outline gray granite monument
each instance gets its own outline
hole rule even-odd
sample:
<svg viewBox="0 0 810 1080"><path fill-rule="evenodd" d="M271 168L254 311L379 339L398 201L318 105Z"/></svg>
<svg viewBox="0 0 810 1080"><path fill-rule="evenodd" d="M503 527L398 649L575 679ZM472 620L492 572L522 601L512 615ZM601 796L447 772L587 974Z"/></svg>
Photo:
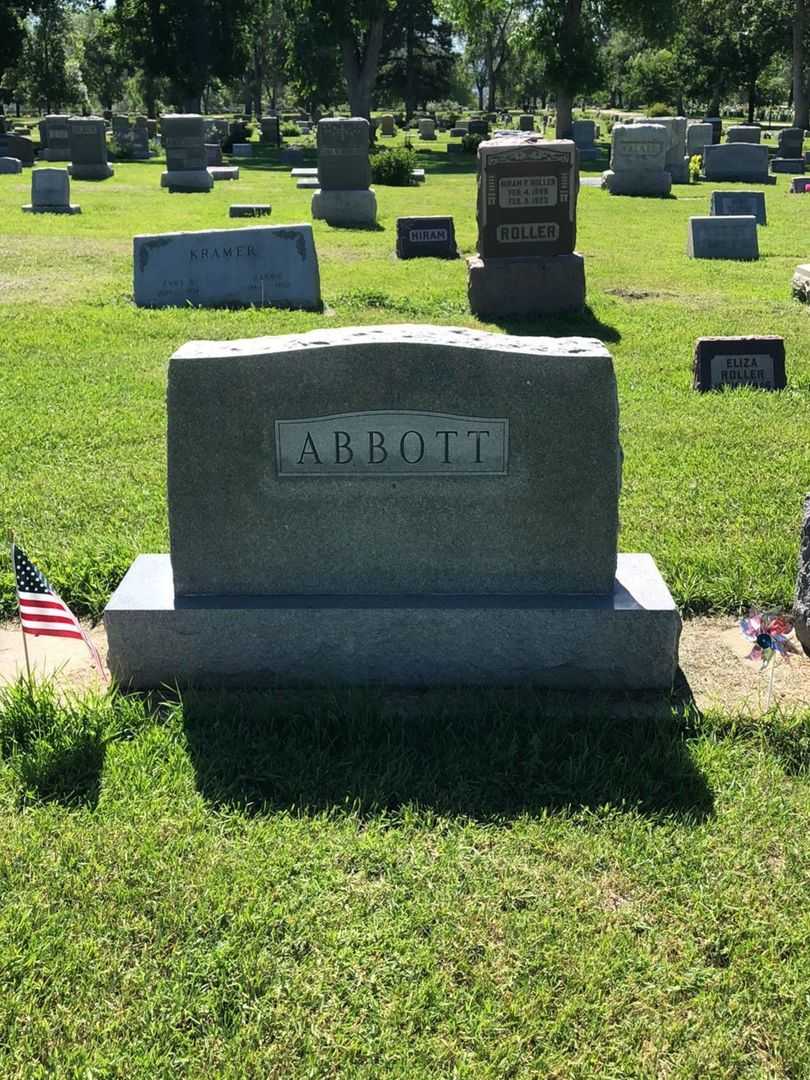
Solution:
<svg viewBox="0 0 810 1080"><path fill-rule="evenodd" d="M753 215L756 219L758 225L767 225L767 219L765 194L761 192L749 191L712 191L710 198L710 216L741 216Z"/></svg>
<svg viewBox="0 0 810 1080"><path fill-rule="evenodd" d="M759 256L756 218L752 215L696 216L689 218L688 227L687 253L691 258L705 259L758 260Z"/></svg>
<svg viewBox="0 0 810 1080"><path fill-rule="evenodd" d="M54 114L46 116L44 120L46 143L45 148L40 153L40 159L52 162L70 162L70 144L67 115Z"/></svg>
<svg viewBox="0 0 810 1080"><path fill-rule="evenodd" d="M736 142L705 146L703 158L703 169L706 181L764 183L769 183L769 162L767 146Z"/></svg>
<svg viewBox="0 0 810 1080"><path fill-rule="evenodd" d="M68 126L71 160L69 171L73 180L103 180L113 176L114 171L108 164L105 121L99 117L69 118Z"/></svg>
<svg viewBox="0 0 810 1080"><path fill-rule="evenodd" d="M596 339L513 338L456 328L401 326L336 329L242 341L191 342L171 357L168 379L168 495L170 554L138 557L105 611L111 673L124 687L382 684L410 686L539 684L559 687L669 690L676 670L681 618L650 555L617 555L621 466L617 389L611 356Z"/></svg>
<svg viewBox="0 0 810 1080"><path fill-rule="evenodd" d="M184 193L207 192L211 190L214 181L206 166L207 158L204 139L203 117L197 114L166 114L161 119L161 132L166 155L167 170L162 177L162 186L167 186L170 193L180 192Z"/></svg>
<svg viewBox="0 0 810 1080"><path fill-rule="evenodd" d="M317 127L318 165L318 179L320 186L312 195L312 218L325 220L329 225L355 227L373 227L376 223L377 206L375 192L370 188L371 172L369 160L369 124L366 119L354 117L349 119L328 118L320 120Z"/></svg>
<svg viewBox="0 0 810 1080"><path fill-rule="evenodd" d="M666 166L671 144L670 132L663 125L650 123L618 124L613 126L610 169L603 174L603 185L613 195L666 196L671 193L672 177Z"/></svg>
<svg viewBox="0 0 810 1080"><path fill-rule="evenodd" d="M32 186L31 203L22 207L24 212L46 213L77 214L81 212L81 206L70 203L70 178L67 169L51 168L37 168L31 174Z"/></svg>
<svg viewBox="0 0 810 1080"><path fill-rule="evenodd" d="M695 346L693 369L693 385L696 390L707 391L744 386L767 390L782 390L786 385L785 344L783 337L768 335L761 335L754 337L703 337L698 339Z"/></svg>

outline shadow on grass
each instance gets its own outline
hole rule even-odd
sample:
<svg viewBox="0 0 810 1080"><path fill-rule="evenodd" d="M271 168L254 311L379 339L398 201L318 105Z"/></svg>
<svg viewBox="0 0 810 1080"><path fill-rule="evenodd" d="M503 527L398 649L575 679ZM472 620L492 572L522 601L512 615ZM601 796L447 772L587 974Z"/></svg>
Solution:
<svg viewBox="0 0 810 1080"><path fill-rule="evenodd" d="M581 312L555 315L543 315L531 318L504 317L485 320L502 328L506 333L524 336L542 335L559 336L577 336L594 337L606 343L615 343L621 340L621 333L617 328L600 320L587 304Z"/></svg>
<svg viewBox="0 0 810 1080"><path fill-rule="evenodd" d="M411 804L439 813L491 820L572 808L630 807L652 816L673 814L688 821L701 821L713 812L713 795L688 754L684 738L694 708L687 686L675 695L596 695L524 690L384 691L366 690L257 692L243 695L192 692L183 696L185 733L199 791L210 804L253 815L284 810L370 815Z"/></svg>

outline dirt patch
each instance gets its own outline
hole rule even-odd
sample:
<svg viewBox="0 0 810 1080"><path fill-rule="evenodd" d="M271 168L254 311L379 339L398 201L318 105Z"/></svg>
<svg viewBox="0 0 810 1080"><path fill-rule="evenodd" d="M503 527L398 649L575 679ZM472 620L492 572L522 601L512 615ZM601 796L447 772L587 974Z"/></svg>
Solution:
<svg viewBox="0 0 810 1080"><path fill-rule="evenodd" d="M606 294L617 296L623 299L633 300L637 301L655 299L678 299L678 293L659 291L649 291L638 289L618 288L606 290Z"/></svg>
<svg viewBox="0 0 810 1080"><path fill-rule="evenodd" d="M681 670L700 710L719 709L730 712L760 715L765 711L768 688L768 674L761 672L758 665L744 659L751 646L740 632L737 620L727 617L704 617L685 620L680 649ZM59 682L72 688L98 687L104 684L91 664L89 651L79 641L48 638L28 638L31 665L38 674L52 676ZM777 663L774 673L773 703L787 710L810 708L810 659L802 654L791 659L790 663ZM0 624L0 682L13 680L26 671L21 632L15 623ZM107 644L103 624L88 629L102 656L106 658Z"/></svg>

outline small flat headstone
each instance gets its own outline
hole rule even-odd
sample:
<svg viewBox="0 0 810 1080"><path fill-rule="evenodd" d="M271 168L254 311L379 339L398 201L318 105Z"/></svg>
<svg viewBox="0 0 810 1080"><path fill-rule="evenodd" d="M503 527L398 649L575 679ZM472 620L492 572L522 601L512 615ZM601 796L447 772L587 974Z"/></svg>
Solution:
<svg viewBox="0 0 810 1080"><path fill-rule="evenodd" d="M175 307L180 306L223 307L258 306L319 309L321 303L319 271L311 224L295 224L134 236L133 240L135 304L144 307Z"/></svg>
<svg viewBox="0 0 810 1080"><path fill-rule="evenodd" d="M759 258L756 218L752 215L729 216L718 217L689 217L688 229L687 253L691 258L704 259L755 260Z"/></svg>
<svg viewBox="0 0 810 1080"><path fill-rule="evenodd" d="M810 180L800 176L796 176L792 181L789 189L791 193L801 193L803 194L810 190Z"/></svg>
<svg viewBox="0 0 810 1080"><path fill-rule="evenodd" d="M805 162L803 157L793 158L781 158L777 157L772 159L770 163L771 171L776 174L781 174L798 175L805 173Z"/></svg>
<svg viewBox="0 0 810 1080"><path fill-rule="evenodd" d="M239 179L240 174L238 166L229 166L220 165L216 166L209 166L207 170L214 182L229 181L234 181Z"/></svg>
<svg viewBox="0 0 810 1080"><path fill-rule="evenodd" d="M229 208L229 216L232 218L250 218L270 216L272 208L270 204L232 204Z"/></svg>
<svg viewBox="0 0 810 1080"><path fill-rule="evenodd" d="M296 186L298 189L309 190L317 190L320 186L317 176L313 177L302 177L297 180Z"/></svg>
<svg viewBox="0 0 810 1080"><path fill-rule="evenodd" d="M9 157L0 157L0 174L17 174L22 172L22 163L19 158Z"/></svg>
<svg viewBox="0 0 810 1080"><path fill-rule="evenodd" d="M418 184L426 182L426 172L424 168L414 168L411 172L411 181Z"/></svg>
<svg viewBox="0 0 810 1080"><path fill-rule="evenodd" d="M401 217L397 219L397 230L396 253L399 258L406 259L421 257L458 258L458 253L455 238L453 217L425 216L423 217Z"/></svg>
<svg viewBox="0 0 810 1080"><path fill-rule="evenodd" d="M248 158L253 156L253 143L234 143L232 147L232 155L239 157Z"/></svg>
<svg viewBox="0 0 810 1080"><path fill-rule="evenodd" d="M726 387L750 386L768 390L780 390L786 386L785 352L784 338L777 336L766 336L744 337L703 337L698 339L695 346L693 372L695 389L701 391L717 390Z"/></svg>
<svg viewBox="0 0 810 1080"><path fill-rule="evenodd" d="M318 177L318 171L317 167L296 167L290 170L290 176L295 179Z"/></svg>
<svg viewBox="0 0 810 1080"><path fill-rule="evenodd" d="M758 225L767 225L765 194L762 192L740 191L712 191L710 201L710 216L744 216L753 215L756 219Z"/></svg>

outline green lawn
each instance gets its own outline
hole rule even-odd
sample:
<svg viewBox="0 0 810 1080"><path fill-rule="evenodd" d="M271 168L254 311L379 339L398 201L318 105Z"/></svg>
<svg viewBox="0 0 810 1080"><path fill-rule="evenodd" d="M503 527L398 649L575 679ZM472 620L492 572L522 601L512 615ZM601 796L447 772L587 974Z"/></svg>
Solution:
<svg viewBox="0 0 810 1080"><path fill-rule="evenodd" d="M703 716L685 699L534 693L276 693L152 699L111 695L57 703L50 687L0 689L0 1076L25 1080L380 1078L794 1080L810 1076L810 716ZM160 163L117 165L114 180L71 186L81 217L27 216L30 177L0 176L1 518L79 609L96 614L136 552L167 550L164 473L165 375L169 354L188 339L237 337L370 322L421 321L477 326L465 308L465 263L397 262L392 253L398 214L452 213L463 253L475 250L474 179L471 162L445 156L441 142L419 154L430 175L421 189L378 188L381 231L350 232L315 223L326 313L138 311L131 304L131 235L142 232L229 226L228 202L270 201L273 223L308 221L310 192L298 192L283 167L243 166L243 179L200 196L171 195L159 188ZM708 210L709 186L679 188L671 201L612 198L590 187L581 191L579 248L586 255L590 309L584 317L489 329L601 336L616 356L625 454L622 549L652 551L681 605L728 612L751 602L790 602L802 496L810 481L810 313L790 299L790 275L801 260L810 199L787 196L787 177L768 191L769 226L759 231L762 257L757 264L688 262L684 254L687 216ZM693 339L710 334L784 333L791 388L780 394L741 391L701 397L690 390ZM0 597L6 614L13 609L11 573L4 567Z"/></svg>

